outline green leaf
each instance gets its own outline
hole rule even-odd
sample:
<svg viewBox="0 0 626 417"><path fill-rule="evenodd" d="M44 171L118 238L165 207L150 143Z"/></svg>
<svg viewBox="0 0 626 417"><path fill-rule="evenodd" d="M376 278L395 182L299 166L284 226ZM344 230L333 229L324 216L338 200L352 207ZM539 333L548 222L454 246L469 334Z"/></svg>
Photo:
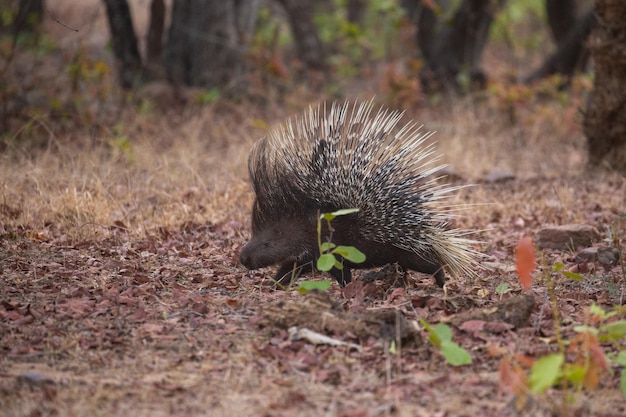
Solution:
<svg viewBox="0 0 626 417"><path fill-rule="evenodd" d="M579 281L583 279L583 275L576 273L567 271L563 271L562 274L566 277L573 280Z"/></svg>
<svg viewBox="0 0 626 417"><path fill-rule="evenodd" d="M347 215L359 212L361 210L358 208L350 208L346 209L342 209L332 212L331 214L335 216L340 216Z"/></svg>
<svg viewBox="0 0 626 417"><path fill-rule="evenodd" d="M561 368L564 362L564 356L561 354L552 354L540 358L534 363L531 369L529 380L529 384L531 392L537 394L544 392L549 388L555 385L561 375Z"/></svg>
<svg viewBox="0 0 626 417"><path fill-rule="evenodd" d="M333 251L333 253L337 254L350 261L354 263L361 263L365 261L366 257L363 253L354 247L350 246L340 246L342 245L336 247Z"/></svg>
<svg viewBox="0 0 626 417"><path fill-rule="evenodd" d="M314 289L322 291L326 291L330 286L332 284L332 280L323 280L321 281L302 281L298 282L298 291L302 294Z"/></svg>
<svg viewBox="0 0 626 417"><path fill-rule="evenodd" d="M614 316L618 314L616 311L607 312L601 307L594 303L589 307L589 309L590 313L594 316L595 316L599 318L603 321Z"/></svg>
<svg viewBox="0 0 626 417"><path fill-rule="evenodd" d="M325 220L329 222L335 219L336 217L337 216L331 213L323 213L320 216L320 218L321 220Z"/></svg>
<svg viewBox="0 0 626 417"><path fill-rule="evenodd" d="M589 308L590 313L595 316L600 316L598 317L604 318L605 314L606 314L604 309L596 304L594 302Z"/></svg>
<svg viewBox="0 0 626 417"><path fill-rule="evenodd" d="M557 263L553 265L552 270L553 272L557 272L561 271L564 267L564 264L560 263Z"/></svg>
<svg viewBox="0 0 626 417"><path fill-rule="evenodd" d="M336 247L336 246L334 243L330 242L322 242L321 247L321 251L324 253L328 252Z"/></svg>
<svg viewBox="0 0 626 417"><path fill-rule="evenodd" d="M397 348L395 340L391 340L391 342L389 348L389 353L392 354L396 354L397 352Z"/></svg>
<svg viewBox="0 0 626 417"><path fill-rule="evenodd" d="M574 364L565 364L563 368L563 377L572 384L577 387L581 387L583 385L586 372L585 366Z"/></svg>
<svg viewBox="0 0 626 417"><path fill-rule="evenodd" d="M420 318L419 320L423 327L424 327L428 334L428 339L431 344L438 348L441 346L441 340L435 332L432 326L429 325L424 319Z"/></svg>
<svg viewBox="0 0 626 417"><path fill-rule="evenodd" d="M495 291L497 294L502 295L507 293L511 291L511 290L508 284L506 283L501 283L496 287Z"/></svg>
<svg viewBox="0 0 626 417"><path fill-rule="evenodd" d="M196 98L197 102L200 104L208 104L213 103L219 100L220 96L220 90L217 88L213 88L201 94L198 94Z"/></svg>
<svg viewBox="0 0 626 417"><path fill-rule="evenodd" d="M616 358L616 362L620 365L626 367L626 351L623 350L619 352Z"/></svg>
<svg viewBox="0 0 626 417"><path fill-rule="evenodd" d="M446 340L441 343L441 350L442 354L449 364L453 366L457 366L466 365L472 363L472 359L470 355L466 350L461 347L456 343L449 340Z"/></svg>
<svg viewBox="0 0 626 417"><path fill-rule="evenodd" d="M419 317L419 320L420 324L424 327L426 331L430 333L431 332L434 330L432 328L427 321Z"/></svg>
<svg viewBox="0 0 626 417"><path fill-rule="evenodd" d="M626 335L626 319L617 321L605 324L600 327L601 337L601 341L607 341L619 339Z"/></svg>
<svg viewBox="0 0 626 417"><path fill-rule="evenodd" d="M620 383L620 387L623 394L626 395L626 370L623 370L621 374Z"/></svg>
<svg viewBox="0 0 626 417"><path fill-rule="evenodd" d="M582 333L589 332L594 334L595 336L599 333L598 329L594 327L585 325L576 325L578 326L574 326L573 330L578 333Z"/></svg>
<svg viewBox="0 0 626 417"><path fill-rule="evenodd" d="M442 342L451 341L452 339L452 332L450 327L443 323L438 323L433 329L433 331Z"/></svg>
<svg viewBox="0 0 626 417"><path fill-rule="evenodd" d="M357 212L360 210L357 208L349 208L347 209L342 209L335 211L331 213L323 213L320 215L320 219L328 221L333 221L336 217L346 215L352 214Z"/></svg>
<svg viewBox="0 0 626 417"><path fill-rule="evenodd" d="M336 257L332 254L323 254L318 258L316 268L321 271L328 271L334 267L336 262Z"/></svg>

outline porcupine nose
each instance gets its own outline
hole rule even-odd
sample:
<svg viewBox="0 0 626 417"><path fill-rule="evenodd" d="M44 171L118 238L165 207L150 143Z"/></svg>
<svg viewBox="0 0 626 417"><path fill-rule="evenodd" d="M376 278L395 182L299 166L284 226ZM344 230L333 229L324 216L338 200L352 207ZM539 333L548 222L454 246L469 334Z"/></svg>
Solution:
<svg viewBox="0 0 626 417"><path fill-rule="evenodd" d="M239 257L239 261L242 265L248 269L253 269L252 266L252 259L248 249L248 245L246 245L242 250Z"/></svg>

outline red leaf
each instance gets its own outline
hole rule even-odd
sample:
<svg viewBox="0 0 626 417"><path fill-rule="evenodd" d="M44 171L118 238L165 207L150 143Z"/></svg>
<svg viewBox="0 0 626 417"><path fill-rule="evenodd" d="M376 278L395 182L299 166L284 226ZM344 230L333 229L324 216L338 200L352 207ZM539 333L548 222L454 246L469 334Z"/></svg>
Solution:
<svg viewBox="0 0 626 417"><path fill-rule="evenodd" d="M398 298L402 299L404 294L405 289L403 288L395 288L389 296L387 300L387 303L391 303L397 298Z"/></svg>
<svg viewBox="0 0 626 417"><path fill-rule="evenodd" d="M524 289L528 289L532 284L532 272L536 267L535 252L533 243L531 237L525 237L520 239L516 248L516 267L520 283Z"/></svg>
<svg viewBox="0 0 626 417"><path fill-rule="evenodd" d="M506 357L503 357L500 362L499 369L500 389L506 392L513 394L517 396L517 406L523 405L525 401L528 390L526 380L527 382L527 377L526 373L519 364Z"/></svg>
<svg viewBox="0 0 626 417"><path fill-rule="evenodd" d="M476 334L482 331L485 326L486 322L482 320L470 320L465 322L458 328L468 333Z"/></svg>

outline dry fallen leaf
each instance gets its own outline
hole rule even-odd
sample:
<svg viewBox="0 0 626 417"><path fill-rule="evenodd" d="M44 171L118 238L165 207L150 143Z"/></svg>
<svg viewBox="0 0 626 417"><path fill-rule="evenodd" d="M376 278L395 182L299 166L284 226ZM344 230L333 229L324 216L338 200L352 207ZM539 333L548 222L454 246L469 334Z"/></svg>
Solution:
<svg viewBox="0 0 626 417"><path fill-rule="evenodd" d="M532 278L532 273L536 267L535 252L533 243L531 237L524 237L519 240L516 249L516 264L519 281L523 288L528 289L531 287L533 279Z"/></svg>

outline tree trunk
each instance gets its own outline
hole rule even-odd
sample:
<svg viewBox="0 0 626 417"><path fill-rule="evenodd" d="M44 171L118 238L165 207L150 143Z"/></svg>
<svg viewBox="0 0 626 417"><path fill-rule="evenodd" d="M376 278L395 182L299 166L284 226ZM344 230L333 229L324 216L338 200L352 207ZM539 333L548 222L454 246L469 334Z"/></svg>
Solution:
<svg viewBox="0 0 626 417"><path fill-rule="evenodd" d="M106 8L113 46L113 50L117 61L118 67L119 80L122 87L127 89L138 86L143 82L144 74L135 34L128 4L126 0L104 0Z"/></svg>
<svg viewBox="0 0 626 417"><path fill-rule="evenodd" d="M546 0L546 11L548 23L553 37L556 43L559 44L566 37L568 33L576 24L577 19L576 10L576 0Z"/></svg>
<svg viewBox="0 0 626 417"><path fill-rule="evenodd" d="M14 33L17 34L21 32L29 32L37 34L39 30L42 19L43 11L43 0L20 0L19 5L18 12L14 22Z"/></svg>
<svg viewBox="0 0 626 417"><path fill-rule="evenodd" d="M502 6L503 0L496 1L486 0L463 0L455 11L448 9L455 3L441 2L443 12L436 15L432 9L421 3L416 7L414 16L417 22L417 42L425 62L425 66L420 75L421 82L425 91L438 91L443 90L462 91L472 86L483 87L486 83L486 76L480 68L482 54L487 41L489 29L497 9ZM469 77L469 85L463 85L459 81L458 77L464 71ZM453 16L452 20L448 21L445 16Z"/></svg>
<svg viewBox="0 0 626 417"><path fill-rule="evenodd" d="M152 0L150 10L150 18L148 30L146 38L146 65L149 73L149 77L153 79L160 78L159 75L162 70L162 61L163 35L165 20L165 7L164 0Z"/></svg>
<svg viewBox="0 0 626 417"><path fill-rule="evenodd" d="M201 0L176 0L174 3L168 39L165 47L164 60L169 79L176 85L200 86L210 88L227 86L242 81L245 70L244 54L254 26L259 0L226 0L209 2Z"/></svg>
<svg viewBox="0 0 626 417"><path fill-rule="evenodd" d="M313 8L314 4L312 0L278 0L288 15L298 57L305 65L309 69L324 71L326 68L326 54L322 43L319 37L313 21Z"/></svg>
<svg viewBox="0 0 626 417"><path fill-rule="evenodd" d="M588 147L589 161L591 165L596 166L601 164L626 173L626 110L626 52L626 0L595 0L595 11L598 21L590 38L589 44L595 65L595 78L594 87L588 103L583 123Z"/></svg>
<svg viewBox="0 0 626 417"><path fill-rule="evenodd" d="M348 0L346 7L347 16L346 17L349 22L357 24L361 24L367 7L367 2L364 0Z"/></svg>
<svg viewBox="0 0 626 417"><path fill-rule="evenodd" d="M545 60L541 66L524 81L528 83L541 79L554 74L561 74L570 77L578 70L582 70L587 62L589 54L585 46L585 42L592 30L596 22L596 15L592 10L579 20L569 31L565 37L561 38L561 42L557 46L557 50Z"/></svg>

